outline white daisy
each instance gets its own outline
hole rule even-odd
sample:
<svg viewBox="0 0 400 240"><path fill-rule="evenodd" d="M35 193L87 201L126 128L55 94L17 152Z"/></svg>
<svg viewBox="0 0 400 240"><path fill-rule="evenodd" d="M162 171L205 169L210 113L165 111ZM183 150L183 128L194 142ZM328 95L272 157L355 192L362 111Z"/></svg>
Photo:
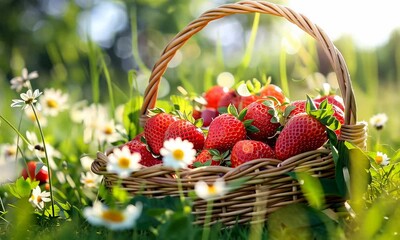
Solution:
<svg viewBox="0 0 400 240"><path fill-rule="evenodd" d="M97 200L96 202L94 202L92 207L87 207L83 210L83 214L89 223L96 226L103 226L108 228L112 230L121 230L133 228L136 224L137 219L140 217L142 210L142 205L139 201L135 205L129 204L126 208L122 210L116 209L111 209L106 206Z"/></svg>
<svg viewBox="0 0 400 240"><path fill-rule="evenodd" d="M82 111L82 120L85 128L84 131L84 141L85 143L89 143L93 142L93 139L95 139L96 133L100 124L105 121L101 119L108 119L108 114L107 110L105 106L93 104L88 107L83 108Z"/></svg>
<svg viewBox="0 0 400 240"><path fill-rule="evenodd" d="M90 171L89 170L86 174L82 172L81 175L80 181L83 185L84 188L97 188L99 185L102 179L102 176L96 174Z"/></svg>
<svg viewBox="0 0 400 240"><path fill-rule="evenodd" d="M378 165L385 166L389 164L389 159L386 154L385 154L381 152L377 152L376 156L375 157L375 161Z"/></svg>
<svg viewBox="0 0 400 240"><path fill-rule="evenodd" d="M41 159L45 159L45 153L43 145L43 142L38 139L37 135L33 132L26 131L26 135L27 139L29 142L28 149L32 152L33 152L36 157ZM62 154L58 151L50 144L46 141L46 145L47 155L51 169L57 170L56 169L58 168L56 162L55 163L55 158L60 159L62 158Z"/></svg>
<svg viewBox="0 0 400 240"><path fill-rule="evenodd" d="M50 193L45 191L41 192L41 190L39 186L36 186L36 188L32 190L32 194L30 198L29 197L29 202L35 207L39 208L41 211L44 207L45 202L49 202L51 200L50 197Z"/></svg>
<svg viewBox="0 0 400 240"><path fill-rule="evenodd" d="M42 127L47 125L47 119L40 111L36 111L36 116L35 115L32 108L25 108L25 114L29 120L36 124L36 118L37 117Z"/></svg>
<svg viewBox="0 0 400 240"><path fill-rule="evenodd" d="M100 121L97 123L97 127L95 130L95 139L102 143L109 143L109 144L117 141L121 139L122 138L121 134L125 133L123 126L119 124L115 124L114 120L109 120L111 121L102 120L104 121Z"/></svg>
<svg viewBox="0 0 400 240"><path fill-rule="evenodd" d="M0 147L0 163L3 162L9 162L14 161L16 160L17 150L17 145L15 144L11 144L7 143L5 144L1 144Z"/></svg>
<svg viewBox="0 0 400 240"><path fill-rule="evenodd" d="M225 181L221 178L217 178L213 185L208 185L206 182L202 181L198 181L195 185L195 192L197 196L205 200L210 200L223 196L228 192L228 188L226 186Z"/></svg>
<svg viewBox="0 0 400 240"><path fill-rule="evenodd" d="M59 112L60 112L68 108L67 102L68 100L68 94L62 93L61 89L56 89L50 88L52 89L45 89L43 95L40 99L40 103L42 107L43 114L46 115L53 116L57 116Z"/></svg>
<svg viewBox="0 0 400 240"><path fill-rule="evenodd" d="M376 128L377 130L381 130L384 126L388 120L388 118L386 114L384 113L380 113L375 115L370 118L370 124Z"/></svg>
<svg viewBox="0 0 400 240"><path fill-rule="evenodd" d="M132 172L137 171L142 167L139 163L141 159L141 155L137 152L131 153L128 147L124 146L122 149L116 148L114 150L108 157L107 171L109 172L116 173L121 178L125 178L129 176Z"/></svg>
<svg viewBox="0 0 400 240"><path fill-rule="evenodd" d="M163 148L160 149L160 153L163 157L163 161L164 165L176 169L182 168L186 168L193 163L194 159L195 161L196 150L193 149L193 144L187 140L183 140L179 137L179 138L166 140L163 145Z"/></svg>
<svg viewBox="0 0 400 240"><path fill-rule="evenodd" d="M30 73L27 72L29 71L25 68L23 69L22 70L22 75L20 76L15 77L10 80L11 85L11 89L15 89L18 92L20 92L23 87L31 88L30 80L37 78L38 78L39 75L38 75L37 71L34 71Z"/></svg>
<svg viewBox="0 0 400 240"><path fill-rule="evenodd" d="M87 155L85 155L80 158L81 165L84 171L89 171L91 170L91 166L94 161L95 160Z"/></svg>
<svg viewBox="0 0 400 240"><path fill-rule="evenodd" d="M18 161L16 161L17 151L17 145L16 143L12 144L7 143L5 144L1 144L0 147L0 173L1 171L0 178L0 184L2 184L6 182L11 182L15 180L18 176L17 165Z"/></svg>
<svg viewBox="0 0 400 240"><path fill-rule="evenodd" d="M40 90L36 89L33 93L31 89L30 89L25 93L21 93L20 95L21 99L16 99L12 100L13 104L12 102L11 107L21 107L24 109L28 107L30 105L32 105L37 102L37 98L43 93L38 91Z"/></svg>

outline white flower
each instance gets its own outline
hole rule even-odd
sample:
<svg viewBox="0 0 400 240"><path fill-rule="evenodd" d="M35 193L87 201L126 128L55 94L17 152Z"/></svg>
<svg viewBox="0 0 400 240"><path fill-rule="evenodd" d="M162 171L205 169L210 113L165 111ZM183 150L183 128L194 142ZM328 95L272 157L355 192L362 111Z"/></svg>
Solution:
<svg viewBox="0 0 400 240"><path fill-rule="evenodd" d="M226 186L225 181L221 178L216 179L216 180L213 185L208 185L206 182L202 181L198 181L195 185L195 191L197 196L205 200L210 200L223 196L228 192L228 188Z"/></svg>
<svg viewBox="0 0 400 240"><path fill-rule="evenodd" d="M115 110L115 118L117 123L121 123L122 125L123 121L123 117L125 105L123 104L121 105L119 105Z"/></svg>
<svg viewBox="0 0 400 240"><path fill-rule="evenodd" d="M160 153L163 157L163 162L165 166L171 167L175 169L183 168L187 168L191 164L192 164L195 159L196 152L193 148L193 144L187 140L183 140L179 138L166 140L163 145L163 148L160 149Z"/></svg>
<svg viewBox="0 0 400 240"><path fill-rule="evenodd" d="M92 207L87 207L83 210L83 214L89 223L96 226L103 226L108 228L112 230L120 230L129 229L134 227L138 218L140 217L142 210L142 204L139 202L136 203L136 206L131 204L127 206L124 210L115 209L111 209L106 206L97 200Z"/></svg>
<svg viewBox="0 0 400 240"><path fill-rule="evenodd" d="M0 163L5 162L9 162L14 161L16 160L17 150L17 146L15 142L15 144L11 144L7 143L5 144L1 144L0 147Z"/></svg>
<svg viewBox="0 0 400 240"><path fill-rule="evenodd" d="M388 118L386 114L384 113L380 113L375 115L370 118L370 124L374 126L377 130L381 130L384 126L388 120Z"/></svg>
<svg viewBox="0 0 400 240"><path fill-rule="evenodd" d="M121 139L121 134L125 133L125 131L121 124L115 124L114 120L109 120L111 121L102 120L104 121L98 121L94 136L96 140L102 143L112 143L117 141Z"/></svg>
<svg viewBox="0 0 400 240"><path fill-rule="evenodd" d="M36 89L33 93L31 89L30 89L25 93L21 93L20 95L21 99L16 99L12 100L13 104L12 102L11 107L21 107L24 109L33 104L37 102L37 98L43 93L38 91L40 90Z"/></svg>
<svg viewBox="0 0 400 240"><path fill-rule="evenodd" d="M32 108L25 108L25 114L31 122L32 121L35 125L36 123L36 118L37 117L42 127L47 125L47 119L40 111L36 111L36 116L35 115Z"/></svg>
<svg viewBox="0 0 400 240"><path fill-rule="evenodd" d="M105 121L101 119L108 119L108 115L107 111L106 106L93 104L88 107L83 108L81 112L81 118L83 122L85 128L84 131L84 142L87 143L91 143L95 137L96 133L100 124Z"/></svg>
<svg viewBox="0 0 400 240"><path fill-rule="evenodd" d="M87 188L97 188L100 183L102 179L102 176L96 174L90 171L89 170L86 174L82 172L81 175L80 181L86 189Z"/></svg>
<svg viewBox="0 0 400 240"><path fill-rule="evenodd" d="M385 154L381 152L377 152L376 156L375 157L375 161L378 165L385 166L389 164L389 159L386 154Z"/></svg>
<svg viewBox="0 0 400 240"><path fill-rule="evenodd" d="M124 146L122 149L116 148L114 150L108 157L109 161L107 165L107 171L118 174L119 178L125 178L129 176L132 172L139 170L141 166L139 163L141 159L141 155L137 152L131 153L128 147Z"/></svg>
<svg viewBox="0 0 400 240"><path fill-rule="evenodd" d="M94 159L86 155L80 158L81 165L84 171L89 171L91 170L91 166L94 161Z"/></svg>
<svg viewBox="0 0 400 240"><path fill-rule="evenodd" d="M37 135L33 132L26 131L26 135L27 139L28 140L30 144L29 143L28 149L32 152L33 152L36 157L41 159L45 159L45 153L42 141L39 141ZM54 158L61 159L62 157L61 153L55 149L52 145L47 142L45 142L46 145L47 155L51 169L57 170L56 169L58 168L56 163L55 162Z"/></svg>
<svg viewBox="0 0 400 240"><path fill-rule="evenodd" d="M59 112L60 112L68 108L67 102L68 100L68 94L64 94L61 90L52 88L50 89L45 89L43 95L40 99L40 103L42 107L43 113L45 115L53 116L57 116Z"/></svg>
<svg viewBox="0 0 400 240"><path fill-rule="evenodd" d="M15 89L18 92L20 92L23 87L31 88L30 80L37 78L39 76L36 70L30 73L27 72L29 71L25 68L23 69L22 70L22 75L20 76L15 77L10 80L11 85L11 89Z"/></svg>
<svg viewBox="0 0 400 240"><path fill-rule="evenodd" d="M41 192L41 190L39 186L36 187L36 188L32 190L32 194L30 198L29 197L29 202L35 207L39 208L41 211L44 207L45 202L48 202L52 199L48 198L50 197L50 193L45 191Z"/></svg>

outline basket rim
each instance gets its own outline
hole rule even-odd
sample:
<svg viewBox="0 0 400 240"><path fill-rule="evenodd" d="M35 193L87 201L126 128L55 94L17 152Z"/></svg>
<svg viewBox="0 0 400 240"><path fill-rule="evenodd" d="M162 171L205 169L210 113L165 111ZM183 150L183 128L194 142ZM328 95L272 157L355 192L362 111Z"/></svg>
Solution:
<svg viewBox="0 0 400 240"><path fill-rule="evenodd" d="M157 99L159 84L167 68L168 64L172 59L177 51L194 35L208 25L212 21L235 14L260 13L284 18L295 25L315 39L322 48L328 59L337 77L339 88L345 104L345 125L353 125L357 124L356 103L349 72L345 61L340 51L338 50L330 39L320 27L313 23L305 16L295 11L288 7L264 1L249 1L245 0L234 3L225 4L213 9L207 11L202 14L196 19L191 22L185 27L166 45L159 58L155 63L152 69L148 84L144 93L143 105L140 111L141 115L140 120L142 126L148 118L147 111L155 107Z"/></svg>

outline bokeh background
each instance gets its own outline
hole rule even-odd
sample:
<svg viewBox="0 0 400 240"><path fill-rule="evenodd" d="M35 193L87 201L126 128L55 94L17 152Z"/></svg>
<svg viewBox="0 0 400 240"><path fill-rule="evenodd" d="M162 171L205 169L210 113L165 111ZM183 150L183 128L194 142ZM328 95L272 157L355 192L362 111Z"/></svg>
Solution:
<svg viewBox="0 0 400 240"><path fill-rule="evenodd" d="M114 97L117 105L129 101L128 78L133 75L140 93L145 89L151 68L170 39L182 28L208 9L234 1L220 0L142 0L122 1L100 0L24 0L18 1L0 0L0 113L15 123L20 117L10 107L11 99L18 98L18 94L10 89L10 79L21 74L21 70L25 67L30 71L38 71L40 77L32 81L34 88L60 88L69 93L71 102L77 102L84 99L90 102L108 103L109 99L105 74L102 61L106 63L107 69L116 93ZM305 35L294 26L277 17L261 16L254 45L254 51L247 52L254 16L250 14L232 16L213 22L193 38L179 51L166 72L160 88L159 97L167 99L169 95L177 93L176 86L183 85L188 91L200 93L216 82L221 73L230 72L236 81L272 76L272 83L280 84L283 70L286 74L290 85L289 93L290 99L305 98L305 93L316 94L313 89L321 86L322 82L328 82L335 86L335 81L330 68L313 39ZM358 119L366 121L375 114L382 112L388 114L389 120L381 134L381 142L394 150L400 146L398 111L400 83L400 20L397 16L393 1L346 1L288 0L277 1L272 2L286 5L307 16L326 31L345 58L353 81L358 107ZM12 141L11 131L3 123L0 127L0 142ZM370 146L376 141L376 132L370 128Z"/></svg>

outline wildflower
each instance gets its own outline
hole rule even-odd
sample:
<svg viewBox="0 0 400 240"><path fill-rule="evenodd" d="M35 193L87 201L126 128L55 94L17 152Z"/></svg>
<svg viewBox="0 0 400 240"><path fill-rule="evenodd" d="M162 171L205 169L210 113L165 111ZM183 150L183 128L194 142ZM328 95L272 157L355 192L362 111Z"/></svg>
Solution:
<svg viewBox="0 0 400 240"><path fill-rule="evenodd" d="M21 99L16 99L12 100L13 104L12 102L11 107L21 107L24 109L28 107L30 105L32 105L37 102L37 98L43 93L38 91L40 90L36 89L32 94L32 90L30 89L25 93L21 93L20 95Z"/></svg>
<svg viewBox="0 0 400 240"><path fill-rule="evenodd" d="M52 199L48 198L50 197L50 193L45 191L41 192L41 190L39 186L36 186L36 188L32 190L32 194L30 198L29 197L29 202L35 207L39 208L41 211L44 207L45 202L48 202Z"/></svg>
<svg viewBox="0 0 400 240"><path fill-rule="evenodd" d="M47 119L40 111L36 111L36 115L32 108L25 108L25 114L29 120L36 124L36 119L37 117L42 127L47 125ZM38 110L40 110L39 108Z"/></svg>
<svg viewBox="0 0 400 240"><path fill-rule="evenodd" d="M217 197L219 197L223 196L227 193L228 189L226 186L225 181L221 178L217 178L213 185L208 185L206 182L202 181L198 181L195 185L195 191L197 196L205 200L211 200Z"/></svg>
<svg viewBox="0 0 400 240"><path fill-rule="evenodd" d="M67 109L68 105L67 107L68 94L63 94L60 89L56 89L50 88L52 89L45 89L43 95L40 100L40 103L42 107L43 113L45 115L53 116L57 116L59 112L63 111L63 110Z"/></svg>
<svg viewBox="0 0 400 240"><path fill-rule="evenodd" d="M187 166L191 164L195 160L195 156L196 152L193 148L193 144L187 140L183 140L179 138L166 140L163 145L163 148L160 149L160 153L163 157L163 161L165 166L171 167L175 169L183 168L187 168Z"/></svg>
<svg viewBox="0 0 400 240"><path fill-rule="evenodd" d="M384 113L380 113L375 115L370 118L370 124L376 128L377 130L381 130L384 126L388 120L388 118L386 114Z"/></svg>
<svg viewBox="0 0 400 240"><path fill-rule="evenodd" d="M1 171L0 178L0 184L7 182L11 182L15 180L17 178L18 174L16 170L18 161L16 161L17 151L17 144L11 144L5 143L7 144L1 144L0 147L0 167Z"/></svg>
<svg viewBox="0 0 400 240"><path fill-rule="evenodd" d="M83 210L83 214L89 223L96 226L104 226L112 230L120 230L132 228L135 226L137 220L141 214L142 210L142 203L138 202L134 205L130 204L123 210L115 209L111 209L106 206L97 200L92 207L87 207Z"/></svg>
<svg viewBox="0 0 400 240"><path fill-rule="evenodd" d="M18 92L20 92L23 87L31 88L30 80L37 78L38 78L39 75L38 75L37 71L34 71L30 73L27 72L29 71L25 68L23 69L22 70L22 75L20 76L15 77L10 80L11 85L11 89L15 89Z"/></svg>
<svg viewBox="0 0 400 240"><path fill-rule="evenodd" d="M114 120L109 120L111 121L102 120L104 121L98 121L97 126L95 130L95 137L99 142L104 143L112 143L117 141L121 139L121 134L126 132L125 131L121 124L115 124Z"/></svg>
<svg viewBox="0 0 400 240"><path fill-rule="evenodd" d="M375 157L375 161L378 165L385 166L389 164L389 159L386 154L385 154L381 152L377 152L376 156Z"/></svg>
<svg viewBox="0 0 400 240"><path fill-rule="evenodd" d="M81 165L84 171L90 171L92 163L93 163L94 159L86 155L80 158Z"/></svg>
<svg viewBox="0 0 400 240"><path fill-rule="evenodd" d="M80 181L86 189L87 188L97 188L99 184L101 181L102 177L99 175L92 173L94 172L89 171L85 173L82 172L81 175Z"/></svg>
<svg viewBox="0 0 400 240"><path fill-rule="evenodd" d="M43 146L43 142L39 141L37 135L33 132L26 131L26 135L27 139L29 142L28 149L38 158L43 159L46 157L45 154L45 150ZM61 153L55 149L52 145L47 142L45 142L46 146L47 155L50 167L55 170L58 168L54 158L61 159L62 157Z"/></svg>
<svg viewBox="0 0 400 240"><path fill-rule="evenodd" d="M7 162L15 161L17 153L17 146L15 142L15 144L11 144L5 143L7 144L1 144L0 147L0 162L3 162L3 159L6 163Z"/></svg>
<svg viewBox="0 0 400 240"><path fill-rule="evenodd" d="M120 178L125 178L129 176L132 172L139 170L142 166L138 163L141 159L141 155L137 152L131 153L128 147L124 146L122 149L116 148L114 150L108 157L109 161L107 165L107 171L112 172L118 174Z"/></svg>

